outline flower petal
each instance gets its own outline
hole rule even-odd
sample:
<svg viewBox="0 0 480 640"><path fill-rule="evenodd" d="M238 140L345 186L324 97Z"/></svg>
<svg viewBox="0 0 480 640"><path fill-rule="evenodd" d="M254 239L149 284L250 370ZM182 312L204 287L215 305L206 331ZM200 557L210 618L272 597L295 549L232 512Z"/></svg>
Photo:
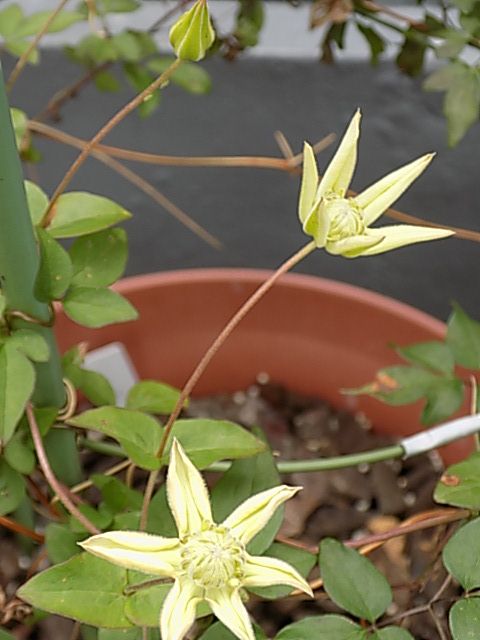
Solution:
<svg viewBox="0 0 480 640"><path fill-rule="evenodd" d="M245 572L242 581L242 586L249 587L263 587L273 585L288 585L292 587L303 591L313 598L313 593L309 585L295 569L289 564L281 560L269 557L261 556L248 556L244 568Z"/></svg>
<svg viewBox="0 0 480 640"><path fill-rule="evenodd" d="M320 248L325 247L326 240L330 226L330 218L325 214L325 210L322 206L322 200L318 200L313 206L308 216L304 222L303 227L304 232L314 238L316 246Z"/></svg>
<svg viewBox="0 0 480 640"><path fill-rule="evenodd" d="M395 249L410 244L445 238L455 234L454 232L447 229L443 229L428 227L409 225L394 225L390 226L375 229L369 229L369 233L374 233L383 238L381 242L369 248L365 249L361 255L366 256L374 255Z"/></svg>
<svg viewBox="0 0 480 640"><path fill-rule="evenodd" d="M241 640L255 640L255 637L248 613L240 597L238 590L217 589L208 591L205 598L210 606L216 617Z"/></svg>
<svg viewBox="0 0 480 640"><path fill-rule="evenodd" d="M160 630L162 640L182 640L194 621L196 616L196 608L201 599L200 594L200 589L195 586L193 582L186 580L176 580L165 600L161 611L160 620Z"/></svg>
<svg viewBox="0 0 480 640"><path fill-rule="evenodd" d="M85 550L99 557L109 561L119 566L151 574L163 576L173 576L176 567L180 561L179 542L177 538L167 538L135 531L112 531L91 537L78 544Z"/></svg>
<svg viewBox="0 0 480 640"><path fill-rule="evenodd" d="M313 206L318 185L319 179L316 161L313 149L307 142L304 143L303 164L303 169L301 186L299 198L299 205L298 212L301 223L304 223L310 213Z"/></svg>
<svg viewBox="0 0 480 640"><path fill-rule="evenodd" d="M356 164L357 158L357 144L359 136L359 125L361 117L361 113L358 109L352 118L344 136L335 154L320 181L317 193L317 199L330 192L333 192L342 197L343 197L350 184Z"/></svg>
<svg viewBox="0 0 480 640"><path fill-rule="evenodd" d="M200 530L204 521L212 522L211 506L207 489L202 476L186 455L178 440L174 439L171 450L170 461L167 478L167 494L168 502L176 523L180 537L190 532L195 532Z"/></svg>
<svg viewBox="0 0 480 640"><path fill-rule="evenodd" d="M411 184L429 165L435 154L427 154L412 162L390 173L369 187L354 198L355 202L362 208L365 225L370 225L382 215L401 195Z"/></svg>
<svg viewBox="0 0 480 640"><path fill-rule="evenodd" d="M383 237L375 234L370 234L370 230L368 230L368 235L358 235L352 236L336 241L328 242L326 246L326 250L333 255L340 255L351 258L364 255L365 250L378 244L382 241Z"/></svg>
<svg viewBox="0 0 480 640"><path fill-rule="evenodd" d="M282 485L259 493L251 497L238 506L223 523L230 531L232 535L244 544L248 543L268 522L281 504L295 495L302 487L291 487Z"/></svg>

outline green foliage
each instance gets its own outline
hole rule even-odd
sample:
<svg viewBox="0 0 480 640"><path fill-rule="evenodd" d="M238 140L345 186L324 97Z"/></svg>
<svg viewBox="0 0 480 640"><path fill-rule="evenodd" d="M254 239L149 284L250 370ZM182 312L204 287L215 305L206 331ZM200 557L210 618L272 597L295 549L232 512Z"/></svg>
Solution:
<svg viewBox="0 0 480 640"><path fill-rule="evenodd" d="M326 592L337 605L356 616L373 622L385 612L392 600L392 595L390 587L386 579L367 558L363 557L356 551L347 547L332 538L321 541L319 559L320 570Z"/></svg>
<svg viewBox="0 0 480 640"><path fill-rule="evenodd" d="M68 254L58 242L47 232L40 228L37 228L37 237L39 242L40 254L40 265L35 286L35 293L38 299L47 302L60 299L64 295L70 284L72 276L72 265Z"/></svg>
<svg viewBox="0 0 480 640"><path fill-rule="evenodd" d="M23 413L26 404L34 389L35 375L32 364L24 354L13 345L7 342L0 346L0 444L5 445L10 440Z"/></svg>
<svg viewBox="0 0 480 640"><path fill-rule="evenodd" d="M427 42L425 36L413 28L409 28L404 35L404 41L396 60L398 67L405 73L411 76L415 76L419 75L423 68L425 53L427 49Z"/></svg>
<svg viewBox="0 0 480 640"><path fill-rule="evenodd" d="M325 615L323 616L307 617L284 628L276 635L275 640L360 640L365 640L365 633L359 625L344 617L339 615Z"/></svg>
<svg viewBox="0 0 480 640"><path fill-rule="evenodd" d="M128 254L126 231L120 228L114 228L101 231L78 238L72 245L69 252L73 268L72 283L78 286L106 287L112 284L121 277L124 271Z"/></svg>
<svg viewBox="0 0 480 640"><path fill-rule="evenodd" d="M62 364L65 376L72 382L77 389L81 390L91 403L98 406L115 404L115 393L108 379L100 373L83 368L84 357L83 350L79 344L65 353L62 359Z"/></svg>
<svg viewBox="0 0 480 640"><path fill-rule="evenodd" d="M480 510L480 453L475 453L467 459L461 462L448 467L436 487L434 494L434 499L440 503L476 510Z"/></svg>
<svg viewBox="0 0 480 640"><path fill-rule="evenodd" d="M35 362L47 362L49 355L49 347L44 337L30 329L19 329L11 331L10 335L0 338L0 342L7 344L25 355L26 357Z"/></svg>
<svg viewBox="0 0 480 640"><path fill-rule="evenodd" d="M196 63L185 61L171 76L170 81L190 93L202 95L210 92L212 85L212 81L208 72L200 65ZM174 58L166 56L152 58L147 64L148 69L155 74L159 75L165 71L173 62Z"/></svg>
<svg viewBox="0 0 480 640"><path fill-rule="evenodd" d="M25 494L25 483L21 474L15 470L4 460L0 458L0 515L5 515L10 513L16 509L20 505L24 498Z"/></svg>
<svg viewBox="0 0 480 640"><path fill-rule="evenodd" d="M61 563L67 561L72 557L79 554L81 550L77 543L85 537L85 533L76 533L71 530L69 526L56 523L51 523L47 525L45 532L45 542L48 555L51 562L55 564Z"/></svg>
<svg viewBox="0 0 480 640"><path fill-rule="evenodd" d="M236 636L230 631L220 622L216 622L216 623L208 627L208 629L201 635L200 640L236 640ZM254 624L253 623L253 628L255 636L255 640L266 640L266 636L260 627Z"/></svg>
<svg viewBox="0 0 480 640"><path fill-rule="evenodd" d="M167 384L151 380L144 380L131 387L126 402L126 408L154 414L170 414L174 409L179 398L180 394L179 390ZM189 404L187 400L186 406Z"/></svg>
<svg viewBox="0 0 480 640"><path fill-rule="evenodd" d="M237 40L241 48L246 48L255 46L258 42L260 33L264 22L264 13L263 2L260 0L239 0L239 9L236 18L236 23L234 31L234 36Z"/></svg>
<svg viewBox="0 0 480 640"><path fill-rule="evenodd" d="M457 304L454 304L454 309L449 319L447 329L447 344L452 350L457 363L467 368L476 369L480 369L480 323L468 316L464 310Z"/></svg>
<svg viewBox="0 0 480 640"><path fill-rule="evenodd" d="M479 637L480 631L480 598L476 597L474 598L462 599L455 603L451 609L449 615L449 622L453 640L470 640Z"/></svg>
<svg viewBox="0 0 480 640"><path fill-rule="evenodd" d="M80 286L71 286L63 300L63 305L66 315L74 321L84 326L92 328L99 328L113 323L128 322L136 319L138 315L131 303L118 293L106 288L100 288Z"/></svg>
<svg viewBox="0 0 480 640"><path fill-rule="evenodd" d="M59 480L68 486L74 485L83 479L82 466L80 460L80 456L76 442L76 434L71 430L54 428L49 430L44 439L44 444L49 461L54 473Z"/></svg>
<svg viewBox="0 0 480 640"><path fill-rule="evenodd" d="M379 61L379 58L385 49L385 45L384 40L375 29L360 22L357 22L356 25L358 29L365 39L369 46L371 54L371 65L377 65Z"/></svg>
<svg viewBox="0 0 480 640"><path fill-rule="evenodd" d="M444 548L443 553L443 562L449 573L453 575L467 592L480 587L480 564L477 560L480 556L480 517L476 519L461 527L450 539Z"/></svg>

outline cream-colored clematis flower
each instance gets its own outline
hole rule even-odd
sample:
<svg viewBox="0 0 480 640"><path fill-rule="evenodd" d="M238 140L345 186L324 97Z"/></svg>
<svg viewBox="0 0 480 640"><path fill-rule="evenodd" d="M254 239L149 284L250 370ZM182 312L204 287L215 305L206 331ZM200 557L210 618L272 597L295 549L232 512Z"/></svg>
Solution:
<svg viewBox="0 0 480 640"><path fill-rule="evenodd" d="M295 569L285 562L269 557L249 555L245 546L269 521L279 506L298 492L299 488L283 485L256 494L237 507L221 525L213 523L209 494L202 477L186 455L178 441L173 441L167 480L168 501L178 529L179 538L169 538L133 531L114 531L93 536L80 544L86 551L125 568L171 578L175 581L164 602L160 618L161 640L181 640L195 620L197 604L205 600L217 618L241 640L254 640L254 634L248 613L242 601L242 587L261 587L280 584L287 585L313 595L310 587Z"/></svg>
<svg viewBox="0 0 480 640"><path fill-rule="evenodd" d="M427 167L435 154L427 154L387 175L354 197L346 196L357 161L357 147L361 114L357 109L339 146L323 177L320 182L313 149L307 142L304 147L304 166L299 201L299 217L305 232L313 237L318 247L326 249L329 253L349 257L368 256L378 254L410 244L443 238L453 235L453 231L429 227L409 225L394 225L377 228L370 227L400 196Z"/></svg>

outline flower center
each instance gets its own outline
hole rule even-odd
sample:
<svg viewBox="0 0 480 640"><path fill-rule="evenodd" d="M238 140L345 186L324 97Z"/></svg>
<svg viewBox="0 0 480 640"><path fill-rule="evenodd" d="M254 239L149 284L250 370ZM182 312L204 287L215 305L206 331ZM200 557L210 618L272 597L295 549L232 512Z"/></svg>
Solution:
<svg viewBox="0 0 480 640"><path fill-rule="evenodd" d="M361 210L353 199L342 198L336 195L329 195L324 200L322 205L323 211L323 215L327 217L330 222L327 241L338 241L353 236L362 234L365 229Z"/></svg>
<svg viewBox="0 0 480 640"><path fill-rule="evenodd" d="M245 547L233 537L225 527L211 524L206 530L189 535L181 541L182 547L181 553L182 559L181 567L187 576L198 586L205 588L222 588L226 586L237 587L242 579L245 560Z"/></svg>

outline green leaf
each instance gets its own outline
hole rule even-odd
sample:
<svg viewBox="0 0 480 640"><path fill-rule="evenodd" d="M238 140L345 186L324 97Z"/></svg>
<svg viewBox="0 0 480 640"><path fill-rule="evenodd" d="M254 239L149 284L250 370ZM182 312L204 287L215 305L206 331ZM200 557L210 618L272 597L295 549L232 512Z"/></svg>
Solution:
<svg viewBox="0 0 480 640"><path fill-rule="evenodd" d="M379 60L379 56L384 52L385 48L384 41L382 37L372 28L368 26L358 22L357 21L356 25L358 29L362 34L366 40L370 48L371 58L371 65L377 65Z"/></svg>
<svg viewBox="0 0 480 640"><path fill-rule="evenodd" d="M227 472L222 476L213 489L211 497L213 513L216 521L221 522L238 506L251 496L264 490L269 489L280 484L280 477L271 450L268 448L263 452L244 460L235 461ZM262 554L272 543L281 525L283 518L284 508L280 507L270 521L255 537L249 544L249 552L256 555ZM255 432L262 440L266 440L261 431L257 428Z"/></svg>
<svg viewBox="0 0 480 640"><path fill-rule="evenodd" d="M358 617L373 622L385 612L392 600L392 594L389 584L385 578L368 559L362 556L356 551L347 547L333 539L324 539L320 545L319 564L326 592L337 605Z"/></svg>
<svg viewBox="0 0 480 640"><path fill-rule="evenodd" d="M472 319L458 304L453 304L454 309L448 321L446 341L453 352L455 359L458 364L471 369L480 369L480 323Z"/></svg>
<svg viewBox="0 0 480 640"><path fill-rule="evenodd" d="M100 14L111 13L118 12L116 13L131 12L137 10L140 6L140 2L137 0L96 0L96 6L97 10Z"/></svg>
<svg viewBox="0 0 480 640"><path fill-rule="evenodd" d="M454 29L443 30L442 36L444 39L443 43L436 48L436 53L439 58L456 58L462 51L466 45L469 39L468 35Z"/></svg>
<svg viewBox="0 0 480 640"><path fill-rule="evenodd" d="M69 252L73 267L73 274L72 283L80 286L105 287L114 283L124 273L128 253L126 232L118 227L78 238L71 247Z"/></svg>
<svg viewBox="0 0 480 640"><path fill-rule="evenodd" d="M354 623L347 618L339 615L322 615L324 616L307 617L299 621L289 625L280 630L274 640L366 640L365 633L359 625Z"/></svg>
<svg viewBox="0 0 480 640"><path fill-rule="evenodd" d="M79 62L87 66L97 65L101 65L108 62L115 62L118 58L118 54L112 43L110 38L101 37L95 34L90 34L84 38L74 47L67 47L66 52L74 61Z"/></svg>
<svg viewBox="0 0 480 640"><path fill-rule="evenodd" d="M422 423L428 426L441 422L449 418L453 414L462 406L464 398L464 389L463 382L459 379L441 379L427 389L426 394L427 402L421 416Z"/></svg>
<svg viewBox="0 0 480 640"><path fill-rule="evenodd" d="M480 111L480 76L477 69L465 66L464 73L455 77L446 94L443 107L444 113L447 119L448 129L448 142L451 147L455 146L463 137L469 128L478 120Z"/></svg>
<svg viewBox="0 0 480 640"><path fill-rule="evenodd" d="M137 591L128 597L125 604L125 614L133 624L139 626L158 627L160 613L164 600L172 586L171 584L162 584ZM134 580L129 579L129 584L141 583L153 578L158 578L158 576L153 576L143 575L136 572L129 572L129 575L136 575Z"/></svg>
<svg viewBox="0 0 480 640"><path fill-rule="evenodd" d="M154 469L159 467L160 463L156 455L160 444L162 429L158 422L151 416L138 412L116 407L102 407L97 409L93 409L76 416L68 421L72 426L99 431L117 440L135 464L143 468Z"/></svg>
<svg viewBox="0 0 480 640"><path fill-rule="evenodd" d="M208 627L208 629L201 635L200 640L237 640L237 637L226 627L219 621ZM253 622L253 628L255 640L266 640L266 636L262 629Z"/></svg>
<svg viewBox="0 0 480 640"><path fill-rule="evenodd" d="M434 498L437 502L470 509L475 510L480 510L480 453L475 453L466 460L448 467L436 487L434 494Z"/></svg>
<svg viewBox="0 0 480 640"><path fill-rule="evenodd" d="M166 490L166 485L164 482L154 495L151 501L148 514L148 520L147 531L159 535L166 537L177 537L178 533L177 528L167 501Z"/></svg>
<svg viewBox="0 0 480 640"><path fill-rule="evenodd" d="M415 640L411 634L406 630L399 627L391 626L379 630L374 633L369 638L369 640Z"/></svg>
<svg viewBox="0 0 480 640"><path fill-rule="evenodd" d="M173 73L170 79L172 83L180 87L186 91L193 94L205 94L210 92L212 87L212 81L210 76L206 70L200 65L196 63L188 61L184 61L182 65ZM161 57L152 59L147 64L148 69L158 75L159 75L169 68L174 60L174 57L165 57Z"/></svg>
<svg viewBox="0 0 480 640"><path fill-rule="evenodd" d="M414 364L431 369L442 374L449 375L453 373L455 364L454 357L450 345L439 341L431 341L427 342L419 343L404 347L397 347L397 352L405 359Z"/></svg>
<svg viewBox="0 0 480 640"><path fill-rule="evenodd" d="M113 74L107 71L102 71L96 73L94 77L94 83L97 89L104 92L109 92L113 93L119 91L121 87L121 84Z"/></svg>
<svg viewBox="0 0 480 640"><path fill-rule="evenodd" d="M449 615L449 622L453 640L475 640L480 637L480 598L474 598L462 599L455 603L451 609Z"/></svg>
<svg viewBox="0 0 480 640"><path fill-rule="evenodd" d="M411 76L415 76L421 73L423 66L425 54L427 47L427 41L425 37L417 32L413 28L409 28L405 33L405 39L400 51L396 59L398 67L405 73Z"/></svg>
<svg viewBox="0 0 480 640"><path fill-rule="evenodd" d="M90 402L96 406L113 405L116 403L115 393L108 379L103 375L97 372L82 368L84 356L80 353L80 347L77 345L68 351L62 359L62 364L65 376L72 382L77 389L80 389Z"/></svg>
<svg viewBox="0 0 480 640"><path fill-rule="evenodd" d="M220 459L234 459L248 457L265 450L265 444L242 427L232 422L219 420L195 418L178 420L174 424L162 463L167 463L173 437L177 438L191 460L200 470Z"/></svg>
<svg viewBox="0 0 480 640"><path fill-rule="evenodd" d="M63 248L49 233L38 227L37 230L37 236L39 241L40 255L40 266L35 284L35 294L38 299L42 301L51 301L60 299L64 294L70 284L72 273L72 265L68 254Z"/></svg>
<svg viewBox="0 0 480 640"><path fill-rule="evenodd" d="M141 65L130 62L125 62L123 66L124 72L128 82L138 94L151 84L154 78L151 72ZM139 109L139 113L142 117L146 117L154 111L160 102L160 91L158 90L148 96L140 106Z"/></svg>
<svg viewBox="0 0 480 640"><path fill-rule="evenodd" d="M48 11L40 11L32 14L24 18L21 23L15 31L14 38L23 38L36 35L44 27L52 12ZM84 19L83 15L78 12L64 10L58 14L48 28L47 33L54 33L62 31L74 24Z"/></svg>
<svg viewBox="0 0 480 640"><path fill-rule="evenodd" d="M236 22L236 26L234 34L242 47L253 47L258 43L259 37L264 21L264 14L263 3L259 0L240 0L240 8L237 14Z"/></svg>
<svg viewBox="0 0 480 640"><path fill-rule="evenodd" d="M60 196L55 206L55 215L48 228L52 236L56 238L65 238L85 235L108 228L115 224L131 217L130 213L122 207L108 198L85 192L71 192Z"/></svg>
<svg viewBox="0 0 480 640"><path fill-rule="evenodd" d="M34 470L36 462L35 456L33 452L33 446L27 431L21 429L16 432L5 447L4 454L5 459L12 468L22 474L29 475Z"/></svg>
<svg viewBox="0 0 480 640"><path fill-rule="evenodd" d="M7 632L1 629L0 630L0 640L16 640L16 638L14 636Z"/></svg>
<svg viewBox="0 0 480 640"><path fill-rule="evenodd" d="M69 486L73 485L79 482L83 479L83 473L76 441L76 435L72 430L62 429L50 429L44 440L45 447L47 455L54 473L60 481Z"/></svg>
<svg viewBox="0 0 480 640"><path fill-rule="evenodd" d="M5 445L10 440L23 413L26 404L34 390L35 374L32 364L25 356L12 345L5 344L0 347L0 444Z"/></svg>
<svg viewBox="0 0 480 640"><path fill-rule="evenodd" d="M68 526L55 523L51 523L47 525L45 532L45 540L48 556L52 563L57 564L65 561L76 555L80 554L81 550L77 543L85 537L85 533L74 533Z"/></svg>
<svg viewBox="0 0 480 640"><path fill-rule="evenodd" d="M24 15L22 10L18 4L12 4L1 11L0 12L0 34L5 38L11 37L16 31L23 19Z"/></svg>
<svg viewBox="0 0 480 640"><path fill-rule="evenodd" d="M5 341L14 348L21 352L31 360L38 362L46 362L49 357L49 347L44 337L35 331L28 329L19 329L12 332Z"/></svg>
<svg viewBox="0 0 480 640"><path fill-rule="evenodd" d="M457 579L466 591L469 591L480 587L480 518L477 518L461 527L450 539L444 548L443 553L443 562L448 571Z"/></svg>
<svg viewBox="0 0 480 640"><path fill-rule="evenodd" d="M390 405L396 406L415 402L425 396L428 389L439 381L439 377L428 371L419 367L400 365L383 368L377 374L375 381L364 386L354 389L347 389L342 392L352 395L368 394Z"/></svg>
<svg viewBox="0 0 480 640"><path fill-rule="evenodd" d="M113 519L113 515L106 505L102 504L97 509L87 504L80 504L78 507L79 511L99 530L104 531L111 528L111 526ZM70 528L73 532L81 534L85 536L88 532L82 523L74 516L70 514L69 519L69 524Z"/></svg>
<svg viewBox="0 0 480 640"><path fill-rule="evenodd" d="M143 52L140 43L133 33L128 31L124 31L112 37L112 43L118 54L119 59L128 62L137 62L141 60Z"/></svg>
<svg viewBox="0 0 480 640"><path fill-rule="evenodd" d="M124 611L127 597L122 594L126 583L126 570L86 553L82 553L67 561L44 571L31 579L19 589L18 596L34 606L54 614L72 618L86 624L111 628L127 628L133 626Z"/></svg>
<svg viewBox="0 0 480 640"><path fill-rule="evenodd" d="M166 415L171 413L175 407L180 395L179 390L167 384L158 382L151 380L144 380L134 385L129 391L126 403L127 409L137 410L155 414L162 414Z"/></svg>
<svg viewBox="0 0 480 640"><path fill-rule="evenodd" d="M306 579L316 562L315 555L306 551L280 543L273 543L265 552L265 556L279 559L284 561L292 566ZM272 599L284 597L293 591L292 587L286 586L272 586L261 588L251 588L249 590L266 599Z"/></svg>
<svg viewBox="0 0 480 640"><path fill-rule="evenodd" d="M457 76L464 73L463 64L456 62L452 62L442 66L427 77L423 84L424 91L446 91L452 84Z"/></svg>
<svg viewBox="0 0 480 640"><path fill-rule="evenodd" d="M30 47L30 41L21 39L23 40L10 39L4 43L4 47L8 52L14 56L19 57L25 54ZM38 49L33 49L28 56L28 61L32 64L38 64L39 60L39 54Z"/></svg>
<svg viewBox="0 0 480 640"><path fill-rule="evenodd" d="M48 197L42 189L36 184L27 180L24 182L28 205L32 222L35 226L39 224L48 205L49 201Z"/></svg>
<svg viewBox="0 0 480 640"><path fill-rule="evenodd" d="M10 111L15 137L16 143L18 150L22 150L21 149L23 142L24 137L28 130L28 119L24 111L16 108L11 108Z"/></svg>
<svg viewBox="0 0 480 640"><path fill-rule="evenodd" d="M96 640L142 640L142 630L135 628L133 629L122 629L118 630L106 629L98 629L98 635Z"/></svg>
<svg viewBox="0 0 480 640"><path fill-rule="evenodd" d="M63 301L63 305L66 315L74 321L84 326L92 328L98 328L111 324L131 321L136 319L138 315L131 303L118 293L106 288L99 288L75 286L69 289Z"/></svg>
<svg viewBox="0 0 480 640"><path fill-rule="evenodd" d="M112 476L107 476L99 474L94 474L91 479L96 487L100 489L104 501L107 507L115 514L127 509L141 509L143 500L142 496L139 492L132 489L116 478Z"/></svg>
<svg viewBox="0 0 480 640"><path fill-rule="evenodd" d="M22 475L16 471L4 460L0 458L0 515L2 516L10 513L16 509L21 503L25 496L25 482Z"/></svg>

